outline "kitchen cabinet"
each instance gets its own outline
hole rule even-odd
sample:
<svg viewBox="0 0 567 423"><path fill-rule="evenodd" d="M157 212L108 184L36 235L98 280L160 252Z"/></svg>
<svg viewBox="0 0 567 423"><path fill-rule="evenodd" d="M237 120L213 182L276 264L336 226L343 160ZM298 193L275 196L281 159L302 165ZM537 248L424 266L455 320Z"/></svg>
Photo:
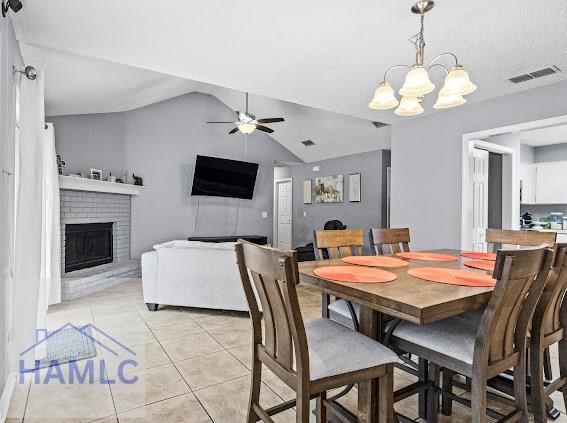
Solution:
<svg viewBox="0 0 567 423"><path fill-rule="evenodd" d="M557 161L555 162L535 163L535 204L567 204L567 162L563 161Z"/></svg>
<svg viewBox="0 0 567 423"><path fill-rule="evenodd" d="M522 191L521 202L524 204L567 204L567 161L555 161L530 164L522 163L520 167L520 176Z"/></svg>
<svg viewBox="0 0 567 423"><path fill-rule="evenodd" d="M535 204L535 165L530 163L520 163L520 169L521 193L520 200L522 204Z"/></svg>

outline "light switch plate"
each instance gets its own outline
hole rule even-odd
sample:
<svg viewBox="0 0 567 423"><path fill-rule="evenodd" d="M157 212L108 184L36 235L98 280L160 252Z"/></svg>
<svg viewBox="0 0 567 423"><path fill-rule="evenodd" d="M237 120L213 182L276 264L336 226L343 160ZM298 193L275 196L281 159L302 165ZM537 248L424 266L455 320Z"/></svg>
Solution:
<svg viewBox="0 0 567 423"><path fill-rule="evenodd" d="M261 217L263 218L267 218L268 216L268 212L264 211L261 213Z"/></svg>

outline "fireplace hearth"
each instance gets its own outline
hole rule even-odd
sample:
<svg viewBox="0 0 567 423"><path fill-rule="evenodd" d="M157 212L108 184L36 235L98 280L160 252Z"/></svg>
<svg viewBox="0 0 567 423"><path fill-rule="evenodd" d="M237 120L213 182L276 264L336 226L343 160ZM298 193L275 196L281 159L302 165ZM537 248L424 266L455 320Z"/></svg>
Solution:
<svg viewBox="0 0 567 423"><path fill-rule="evenodd" d="M65 224L65 273L113 262L113 223L86 223L82 224Z"/></svg>

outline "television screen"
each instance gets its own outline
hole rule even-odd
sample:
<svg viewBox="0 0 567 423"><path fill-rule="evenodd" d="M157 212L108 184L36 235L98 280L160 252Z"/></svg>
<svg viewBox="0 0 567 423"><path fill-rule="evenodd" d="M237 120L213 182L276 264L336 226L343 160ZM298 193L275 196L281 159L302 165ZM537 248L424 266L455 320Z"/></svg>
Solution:
<svg viewBox="0 0 567 423"><path fill-rule="evenodd" d="M196 162L191 195L198 196L205 196L228 197L246 199L252 199L258 167L258 163L252 163L198 155Z"/></svg>

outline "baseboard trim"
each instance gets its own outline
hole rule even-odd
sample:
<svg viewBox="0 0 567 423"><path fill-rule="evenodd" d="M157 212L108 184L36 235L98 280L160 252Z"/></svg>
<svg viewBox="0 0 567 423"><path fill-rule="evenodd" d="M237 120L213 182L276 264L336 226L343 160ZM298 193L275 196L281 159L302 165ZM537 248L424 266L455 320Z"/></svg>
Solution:
<svg viewBox="0 0 567 423"><path fill-rule="evenodd" d="M17 378L17 372L12 372L14 373L9 374L4 389L0 398L0 423L4 423L6 421L11 400L15 389Z"/></svg>

